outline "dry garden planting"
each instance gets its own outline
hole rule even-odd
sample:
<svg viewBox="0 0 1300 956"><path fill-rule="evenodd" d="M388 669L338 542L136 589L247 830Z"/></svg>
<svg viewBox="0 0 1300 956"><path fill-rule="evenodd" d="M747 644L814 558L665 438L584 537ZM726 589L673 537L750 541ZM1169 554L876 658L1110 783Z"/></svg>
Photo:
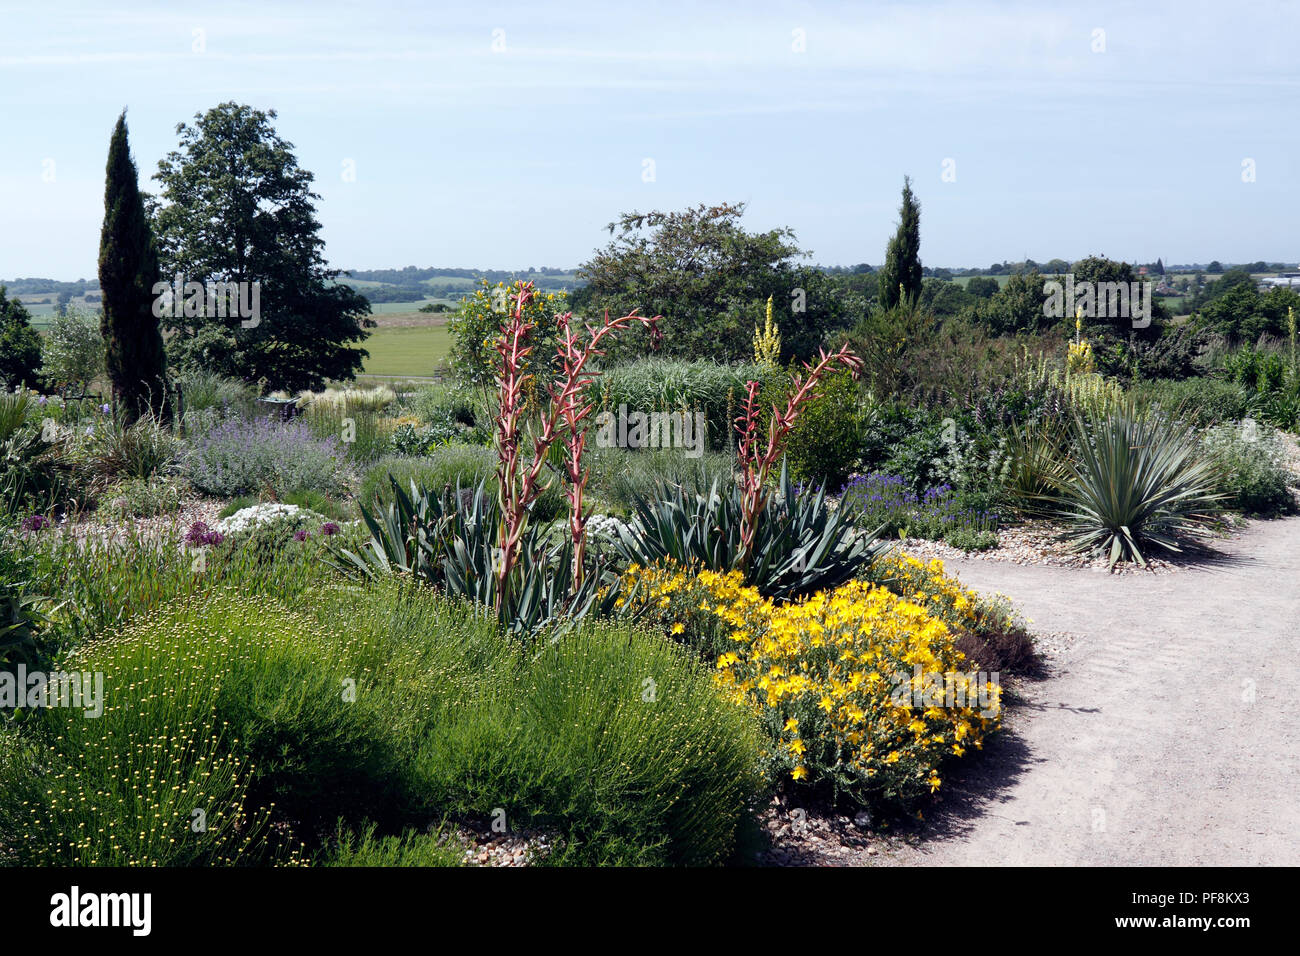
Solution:
<svg viewBox="0 0 1300 956"><path fill-rule="evenodd" d="M1268 529L1295 527L1300 392L1295 290L1258 288L1248 269L1230 269L1187 290L1188 317L1176 323L1157 296L1117 311L1093 302L1053 315L1052 286L1132 288L1146 271L1099 256L958 281L920 266L920 204L908 181L883 267L858 271L805 266L791 231L748 232L737 204L623 216L568 290L484 277L429 320L443 341L434 350L419 324L374 325L368 299L322 260L310 181L265 113L228 102L181 126L179 148L159 164L157 202L145 207L120 120L109 152L98 305L63 303L40 333L18 297L0 292L0 863L96 866L492 866L861 863L903 852L943 852L945 808L1005 785L1006 740L1056 680L1074 585L1095 600L1245 562ZM274 190L283 215L221 220L205 204L219 158L256 156L235 188ZM256 284L256 310L213 310L214 281ZM1040 599L1046 580L1062 590L1048 625L1028 620L1016 590ZM357 385L370 348L394 371L430 381Z"/></svg>

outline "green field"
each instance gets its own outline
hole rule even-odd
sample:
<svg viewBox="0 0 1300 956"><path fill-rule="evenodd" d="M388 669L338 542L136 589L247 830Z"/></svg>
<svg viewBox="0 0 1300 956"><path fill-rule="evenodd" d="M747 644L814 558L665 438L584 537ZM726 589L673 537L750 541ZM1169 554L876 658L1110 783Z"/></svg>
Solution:
<svg viewBox="0 0 1300 956"><path fill-rule="evenodd" d="M981 278L993 278L998 282L1000 287L1006 285L1010 278L1010 275L993 275L991 276L978 276ZM978 277L977 276L966 276L962 276L954 277L951 281L963 287L963 288L969 283L970 279Z"/></svg>
<svg viewBox="0 0 1300 956"><path fill-rule="evenodd" d="M449 328L445 321L438 324L383 326L373 330L363 345L371 354L363 367L366 375L422 377L434 375L438 367L444 364L450 352L452 340Z"/></svg>
<svg viewBox="0 0 1300 956"><path fill-rule="evenodd" d="M416 312L425 305L433 303L442 303L453 309L459 305L459 299L428 297L422 300L402 302L372 303L371 307L373 315L389 315Z"/></svg>
<svg viewBox="0 0 1300 956"><path fill-rule="evenodd" d="M15 296L24 306L31 316L32 326L38 330L43 331L48 327L55 313L57 302L57 296L52 294L29 295ZM82 295L71 298L71 306L93 311L100 308L100 302L87 303ZM98 295L98 290L91 294Z"/></svg>

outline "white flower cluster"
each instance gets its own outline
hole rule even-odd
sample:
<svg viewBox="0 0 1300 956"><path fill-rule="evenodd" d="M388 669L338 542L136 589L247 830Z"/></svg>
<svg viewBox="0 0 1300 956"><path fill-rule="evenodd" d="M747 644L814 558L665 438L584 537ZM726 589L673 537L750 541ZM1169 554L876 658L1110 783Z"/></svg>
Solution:
<svg viewBox="0 0 1300 956"><path fill-rule="evenodd" d="M589 518L586 527L586 533L612 540L618 540L619 530L627 528L627 524L612 516L595 514Z"/></svg>
<svg viewBox="0 0 1300 956"><path fill-rule="evenodd" d="M236 534L283 516L288 517L300 516L309 519L324 522L325 518L294 505L275 503L265 503L241 509L228 517L217 522L214 529L225 535Z"/></svg>

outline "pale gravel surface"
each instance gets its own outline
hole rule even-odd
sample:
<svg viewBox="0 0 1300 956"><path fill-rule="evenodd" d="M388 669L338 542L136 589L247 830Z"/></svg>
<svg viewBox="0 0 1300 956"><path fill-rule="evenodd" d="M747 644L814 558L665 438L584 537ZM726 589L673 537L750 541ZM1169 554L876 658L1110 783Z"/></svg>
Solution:
<svg viewBox="0 0 1300 956"><path fill-rule="evenodd" d="M134 536L147 540L156 540L174 533L185 534L195 522L202 522L211 527L216 524L220 510L225 506L225 501L191 495L181 499L179 510L175 513L145 518L114 518L106 510L97 511L73 520L66 520L58 525L58 529L83 543L122 543Z"/></svg>
<svg viewBox="0 0 1300 956"><path fill-rule="evenodd" d="M1050 677L1018 686L1024 702L1008 710L1006 731L989 743L985 756L951 772L945 801L931 811L923 838L818 861L823 863L931 865L1293 865L1300 861L1300 705L1295 691L1300 675L1300 517L1251 524L1242 534L1220 546L1223 558L1173 575L1113 576L968 558L948 563L968 587L1008 594L1039 628L1078 636L1049 655Z"/></svg>
<svg viewBox="0 0 1300 956"><path fill-rule="evenodd" d="M1174 571L1187 562L1178 555L1155 551L1145 553L1147 568L1132 562L1119 563L1111 570L1105 556L1091 556L1074 552L1060 539L1061 526L1047 521L1029 521L1020 525L998 530L998 547L981 552L967 553L941 542L918 539L905 539L899 543L903 550L917 557L936 558L946 561L975 555L984 560L1023 565L1039 565L1120 574L1160 574ZM1209 547L1216 547L1218 541L1232 536L1233 530L1227 529L1206 542Z"/></svg>

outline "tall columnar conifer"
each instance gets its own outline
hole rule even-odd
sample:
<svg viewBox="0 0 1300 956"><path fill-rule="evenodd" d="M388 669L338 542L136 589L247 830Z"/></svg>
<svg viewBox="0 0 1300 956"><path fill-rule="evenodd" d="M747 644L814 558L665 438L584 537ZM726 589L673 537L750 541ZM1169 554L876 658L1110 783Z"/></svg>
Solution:
<svg viewBox="0 0 1300 956"><path fill-rule="evenodd" d="M903 300L914 302L919 300L922 283L922 269L919 253L920 237L919 230L920 206L911 189L910 178L905 177L898 230L888 244L885 262L880 273L880 301L885 308L893 308Z"/></svg>
<svg viewBox="0 0 1300 956"><path fill-rule="evenodd" d="M98 266L103 308L101 323L106 353L106 368L119 414L129 423L150 410L164 422L170 419L164 346L158 319L153 315L154 286L159 280L158 255L138 184L137 169L129 150L124 110L117 122L110 142L106 172L105 207Z"/></svg>

